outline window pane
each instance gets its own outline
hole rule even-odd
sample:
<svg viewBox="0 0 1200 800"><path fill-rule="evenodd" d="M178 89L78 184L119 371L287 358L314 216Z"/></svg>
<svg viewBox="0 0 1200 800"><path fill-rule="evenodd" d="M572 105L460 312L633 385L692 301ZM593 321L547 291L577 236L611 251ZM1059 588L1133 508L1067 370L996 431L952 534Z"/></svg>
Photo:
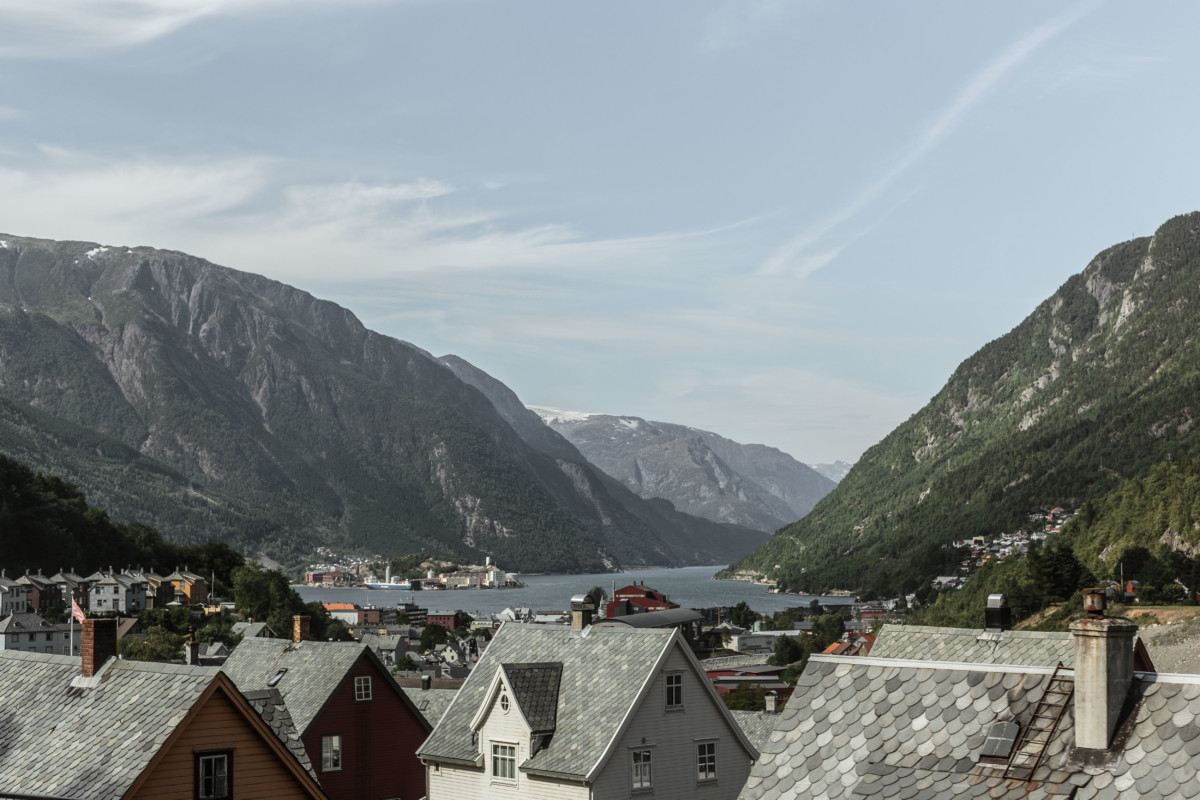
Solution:
<svg viewBox="0 0 1200 800"><path fill-rule="evenodd" d="M707 742L698 745L698 780L716 780L716 757L715 742Z"/></svg>

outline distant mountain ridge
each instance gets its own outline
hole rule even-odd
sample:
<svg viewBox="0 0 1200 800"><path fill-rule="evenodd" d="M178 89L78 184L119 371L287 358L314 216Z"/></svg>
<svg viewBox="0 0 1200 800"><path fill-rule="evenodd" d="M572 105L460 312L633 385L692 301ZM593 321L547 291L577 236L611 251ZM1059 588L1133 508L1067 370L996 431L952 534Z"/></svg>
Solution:
<svg viewBox="0 0 1200 800"><path fill-rule="evenodd" d="M762 445L743 445L714 433L677 424L648 421L638 417L566 411L530 405L546 426L570 441L592 463L642 498L664 498L681 510L719 522L733 523L770 533L808 513L820 498L832 491L836 483L779 450Z"/></svg>
<svg viewBox="0 0 1200 800"><path fill-rule="evenodd" d="M621 566L727 563L763 540L757 532L725 527L716 536L710 523L628 497L615 500L603 478L565 442L530 445L484 394L419 347L368 330L347 310L281 283L172 251L0 236L0 450L38 470L72 481L118 521L145 521L180 543L222 538L251 555L262 553L295 565L318 544L385 553L432 550L472 557L485 554L516 571L591 571Z"/></svg>
<svg viewBox="0 0 1200 800"><path fill-rule="evenodd" d="M1030 510L1079 504L1116 487L1123 479L1145 475L1159 462L1192 458L1200 453L1200 307L1200 212L1167 220L1152 237L1129 240L1104 250L1011 332L985 346L961 364L932 401L864 454L845 478L806 518L776 534L768 543L725 573L767 577L788 589L815 592L837 588L886 597L909 590L954 564L955 552L942 546L950 540L1016 529Z"/></svg>

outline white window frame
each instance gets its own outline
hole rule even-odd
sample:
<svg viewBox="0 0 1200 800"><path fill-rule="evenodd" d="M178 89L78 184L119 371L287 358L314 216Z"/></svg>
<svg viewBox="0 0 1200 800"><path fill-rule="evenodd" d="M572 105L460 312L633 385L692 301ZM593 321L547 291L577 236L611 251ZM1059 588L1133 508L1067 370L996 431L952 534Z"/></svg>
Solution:
<svg viewBox="0 0 1200 800"><path fill-rule="evenodd" d="M517 772L516 765L518 753L518 747L516 743L502 742L491 742L491 769L490 774L492 782L515 784L517 780Z"/></svg>
<svg viewBox="0 0 1200 800"><path fill-rule="evenodd" d="M666 710L681 710L684 706L683 683L683 672L667 672L664 676L664 705Z"/></svg>
<svg viewBox="0 0 1200 800"><path fill-rule="evenodd" d="M371 676L355 676L354 682L355 702L362 702L372 700L372 687Z"/></svg>
<svg viewBox="0 0 1200 800"><path fill-rule="evenodd" d="M631 750L631 787L633 791L641 791L653 789L653 747L636 747Z"/></svg>
<svg viewBox="0 0 1200 800"><path fill-rule="evenodd" d="M697 783L711 783L717 781L717 744L715 740L697 742Z"/></svg>
<svg viewBox="0 0 1200 800"><path fill-rule="evenodd" d="M343 738L341 734L321 736L321 772L343 771Z"/></svg>

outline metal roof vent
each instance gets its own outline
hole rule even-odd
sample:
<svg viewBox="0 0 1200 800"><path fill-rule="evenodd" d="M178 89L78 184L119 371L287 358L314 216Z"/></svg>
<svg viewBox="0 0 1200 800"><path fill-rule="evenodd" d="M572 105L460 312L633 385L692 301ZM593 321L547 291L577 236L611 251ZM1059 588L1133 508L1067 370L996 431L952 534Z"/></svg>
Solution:
<svg viewBox="0 0 1200 800"><path fill-rule="evenodd" d="M988 596L985 612L985 627L988 632L1000 632L1010 630L1012 626L1011 610L1005 595L997 593Z"/></svg>

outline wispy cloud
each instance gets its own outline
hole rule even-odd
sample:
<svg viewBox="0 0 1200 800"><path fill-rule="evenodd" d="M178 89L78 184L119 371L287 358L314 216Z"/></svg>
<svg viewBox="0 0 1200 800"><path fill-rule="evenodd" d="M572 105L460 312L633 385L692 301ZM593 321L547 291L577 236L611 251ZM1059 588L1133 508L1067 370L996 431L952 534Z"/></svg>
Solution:
<svg viewBox="0 0 1200 800"><path fill-rule="evenodd" d="M86 238L113 244L142 244L182 249L284 279L368 281L404 273L495 270L642 272L648 274L660 268L677 269L752 220L712 229L618 238L592 238L565 224L515 225L509 211L477 204L494 196L489 192L463 197L450 182L423 176L407 182L288 182L295 165L266 157L167 159L149 156L112 157L42 146L39 158L0 156L0 215L11 233L60 238ZM331 262L344 265L334 277L327 268ZM279 264L285 264L289 274L281 276Z"/></svg>
<svg viewBox="0 0 1200 800"><path fill-rule="evenodd" d="M1156 56L1122 55L1107 53L1093 53L1084 62L1071 66L1053 86L1056 89L1073 84L1088 84L1100 86L1129 85L1144 72L1166 62L1165 58Z"/></svg>
<svg viewBox="0 0 1200 800"><path fill-rule="evenodd" d="M140 45L173 33L202 19L216 16L252 13L271 8L293 8L302 4L316 4L322 0L5 0L0 6L0 58L73 59L88 56L97 52Z"/></svg>
<svg viewBox="0 0 1200 800"><path fill-rule="evenodd" d="M761 274L777 274L788 272L804 277L829 263L853 238L845 238L837 244L822 243L830 234L871 207L904 174L924 158L951 133L960 120L987 97L990 93L1037 51L1062 34L1097 7L1096 0L1077 4L1034 29L1018 40L974 75L916 137L888 169L849 202L796 236L772 252L760 267ZM814 254L809 251L819 247L822 252Z"/></svg>
<svg viewBox="0 0 1200 800"><path fill-rule="evenodd" d="M703 20L701 33L697 46L700 53L709 55L747 45L766 33L775 31L804 5L792 0L728 0L720 5Z"/></svg>

